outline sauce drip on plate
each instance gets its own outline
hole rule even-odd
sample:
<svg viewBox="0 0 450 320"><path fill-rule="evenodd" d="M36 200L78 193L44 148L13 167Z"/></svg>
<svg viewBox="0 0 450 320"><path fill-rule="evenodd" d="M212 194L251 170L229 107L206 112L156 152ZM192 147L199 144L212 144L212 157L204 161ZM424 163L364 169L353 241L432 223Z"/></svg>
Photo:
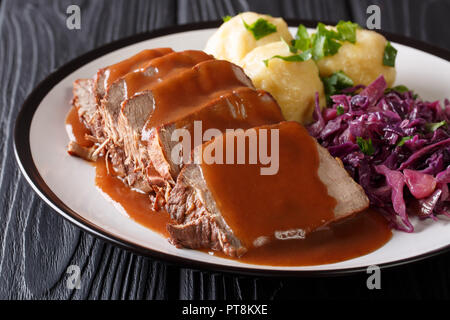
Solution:
<svg viewBox="0 0 450 320"><path fill-rule="evenodd" d="M151 209L149 195L133 190L124 184L121 180L107 172L106 164L104 158L100 158L95 164L96 172L95 184L114 201L120 204L127 213L128 213L129 217L142 225L159 233L164 236L168 236L166 228L166 224L170 222L168 213L164 212L156 212Z"/></svg>
<svg viewBox="0 0 450 320"><path fill-rule="evenodd" d="M323 229L308 234L306 238L302 240L279 240L270 242L264 246L251 248L239 261L247 263L262 265L285 266L297 266L316 265L334 263L358 257L370 253L383 246L391 238L392 233L387 221L381 214L373 209L370 208L355 215L333 223ZM213 255L225 258L230 258L220 253L215 251Z"/></svg>
<svg viewBox="0 0 450 320"><path fill-rule="evenodd" d="M79 119L78 114L76 108L72 107L67 115L66 120L66 129L71 139L75 141L80 145L84 147L89 147L93 145L93 142L87 139L86 140L86 135L90 135L90 132L85 126Z"/></svg>

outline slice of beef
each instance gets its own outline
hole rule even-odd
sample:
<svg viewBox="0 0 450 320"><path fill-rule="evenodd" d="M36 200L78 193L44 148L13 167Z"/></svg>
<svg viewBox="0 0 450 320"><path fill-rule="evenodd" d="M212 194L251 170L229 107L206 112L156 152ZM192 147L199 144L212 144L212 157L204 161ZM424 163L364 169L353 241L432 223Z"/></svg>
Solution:
<svg viewBox="0 0 450 320"><path fill-rule="evenodd" d="M228 129L235 129L239 128L246 129L262 125L279 123L284 120L279 106L272 96L267 92L246 87L242 87L230 92L211 101L200 108L195 110L183 117L157 127L151 129L148 134L147 147L147 151L154 166L160 176L169 181L175 181L183 165L188 159L183 160L182 156L190 155L192 150L200 144L203 143L202 138L206 130L212 129L217 130L223 133ZM182 150L173 152L179 141L172 137L176 129L184 129L190 138L190 150ZM200 140L196 142L194 138L195 134L200 135ZM197 126L198 132L194 132Z"/></svg>
<svg viewBox="0 0 450 320"><path fill-rule="evenodd" d="M82 122L91 132L93 136L97 137L101 137L103 134L103 124L101 118L98 113L96 101L94 91L94 79L77 79L73 84L73 94L72 105L76 108L78 115Z"/></svg>
<svg viewBox="0 0 450 320"><path fill-rule="evenodd" d="M87 147L80 145L75 141L70 141L68 145L67 150L70 155L77 156L88 161L97 161L98 156L102 155L100 146L104 140L104 123L101 115L97 107L94 91L94 80L90 79L78 79L73 84L73 94L72 105L77 111L80 120L90 132L91 136L90 138L94 144L92 147Z"/></svg>
<svg viewBox="0 0 450 320"><path fill-rule="evenodd" d="M130 72L110 84L101 102L100 109L105 122L105 127L106 135L111 138L114 143L120 145L122 144L123 138L120 134L121 132L117 130L117 122L121 109L121 103L130 98L137 93L149 90L155 85L184 70L191 68L200 62L215 59L202 51L194 50L188 50L180 52L174 52L149 60L141 71Z"/></svg>
<svg viewBox="0 0 450 320"><path fill-rule="evenodd" d="M363 190L334 158L312 138L302 126L295 122L282 122L275 125L264 126L234 133L227 133L195 149L195 163L187 164L181 171L168 199L167 209L175 223L167 226L172 244L180 247L197 248L208 248L222 251L229 256L239 256L252 246L258 246L267 241L305 237L309 233L330 223L368 208L369 201ZM263 131L261 129L278 129L279 167L277 173L272 175L261 175L262 164L246 164L209 164L202 161L202 150L213 147L221 147L234 138L250 136L251 130L256 130L259 143ZM270 139L270 150L276 150L273 143ZM248 153L249 147L248 143L245 149Z"/></svg>
<svg viewBox="0 0 450 320"><path fill-rule="evenodd" d="M79 116L82 121L95 137L99 138L104 137L104 120L102 115L99 111L100 101L104 96L107 86L119 78L130 72L134 72L145 67L153 59L164 55L174 51L169 48L144 50L135 55L130 58L105 68L100 69L97 73L94 79L79 79L73 82L73 95L72 104L77 110Z"/></svg>
<svg viewBox="0 0 450 320"><path fill-rule="evenodd" d="M110 84L100 105L93 103L95 111L98 115L99 133L103 135L98 145L104 146L105 152L111 160L116 174L122 178L124 182L135 188L145 192L152 191L151 185L157 180L161 186L161 177L147 174L146 172L156 172L145 159L145 154L136 161L136 157L125 148L123 144L124 135L129 142L128 146L140 146L140 135L130 131L130 127L125 126L123 131L118 132L117 118L122 102L127 98L131 99L133 94L142 90L148 91L155 85L161 85L173 76L180 79L174 85L181 87L184 85L183 80L190 81L190 77L180 77L183 70L190 69L199 62L214 59L202 51L195 51L191 50L177 53L167 53L165 49L161 50L155 50L138 54L139 58L134 57L127 60L134 60L134 65L128 61L125 65L129 70L138 66L140 71L133 70ZM140 113L138 108L136 112L132 111L134 105L130 104L132 108L127 108L127 115L136 116L134 123L145 120L147 115ZM242 84L242 79L236 79L240 76L244 78L246 82L252 84L240 69L233 77L234 83ZM107 82L112 79L111 75L100 81L101 75L105 76L110 71L104 70L98 72L97 82ZM205 66L190 72L191 78L207 67ZM120 63L109 68L113 70L119 65L121 70L125 67ZM156 53L162 56L149 60L145 60L153 57ZM145 61L139 65L136 60ZM94 81L94 95L97 88ZM229 85L231 79L226 78ZM217 88L224 90L224 86ZM152 102L145 106L150 107ZM142 129L144 121L140 126ZM114 76L118 75L117 71Z"/></svg>
<svg viewBox="0 0 450 320"><path fill-rule="evenodd" d="M229 93L233 90L242 87L253 87L251 81L245 74L241 68L226 61L214 60L207 60L199 63L192 68L179 73L159 83L151 88L128 99L123 102L117 125L117 130L123 139L123 148L127 158L125 163L133 163L139 172L145 172L150 162L148 149L142 140L146 140L145 134L150 132L154 125L158 126L182 118L196 110L200 109L212 100ZM221 74L217 78L215 74ZM155 166L156 171L161 172ZM144 127L148 129L143 132Z"/></svg>
<svg viewBox="0 0 450 320"><path fill-rule="evenodd" d="M114 168L124 176L127 174L127 166L123 163L125 158L121 149L117 147L111 139L111 135L106 124L105 114L100 107L102 100L107 89L114 81L130 72L135 72L145 68L151 60L174 51L169 48L159 48L155 49L144 50L129 58L113 65L99 70L93 80L89 79L80 79L75 81L73 85L73 93L74 97L72 103L77 109L79 116L82 121L91 132L96 141L97 148L99 147L108 151L108 156L115 162ZM76 146L74 141L68 147L69 153L83 157L90 161L92 154L97 157L101 150L85 150L80 146ZM130 171L131 176L135 175Z"/></svg>
<svg viewBox="0 0 450 320"><path fill-rule="evenodd" d="M253 84L241 67L224 60L210 60L199 63L190 70L181 73L161 83L143 94L147 94L151 95L154 101L153 111L150 113L145 126L147 130L178 118L181 118L195 108L199 108L209 101L240 87L249 87L254 88ZM130 106L131 98L123 104L122 111L125 115L129 114L130 109L126 109Z"/></svg>
<svg viewBox="0 0 450 320"><path fill-rule="evenodd" d="M318 173L320 179L327 187L328 194L337 200L335 208L334 207L335 220L347 217L351 214L361 211L369 206L369 201L363 189L359 184L355 182L344 168L342 163L339 158L334 159L330 154L326 148L324 148L317 143L317 147L320 163Z"/></svg>
<svg viewBox="0 0 450 320"><path fill-rule="evenodd" d="M109 140L106 148L109 152L108 154L112 161L112 166L117 174L129 185L144 192L148 192L152 191L151 184L146 180L153 181L161 179L152 175L146 175L144 170L149 164L137 164L132 161L124 151L123 144L123 138L117 130L117 119L121 109L121 103L126 99L143 90L147 90L154 85L166 80L174 74L183 70L191 68L201 61L209 60L213 59L213 57L201 51L191 50L180 52L174 52L164 49L146 50L125 61L110 67L103 72L99 71L99 75L109 75L107 79L102 80L107 86L101 102L97 108L103 123L102 129L104 137ZM120 77L121 73L128 70L132 70ZM140 165L138 169L136 165Z"/></svg>
<svg viewBox="0 0 450 320"><path fill-rule="evenodd" d="M145 69L146 65L153 59L165 55L174 51L170 48L159 48L155 49L150 49L144 50L129 58L121 61L117 63L101 69L99 69L94 79L94 92L98 103L100 103L107 90L108 86L121 77L129 73Z"/></svg>
<svg viewBox="0 0 450 320"><path fill-rule="evenodd" d="M170 240L172 244L180 248L184 247L193 249L206 248L222 252L229 256L235 257L239 257L246 253L247 249L235 235L226 222L218 209L215 201L208 189L207 182L203 179L200 166L196 165L187 165L181 172L178 178L176 186L171 192L169 197L168 210L172 219L176 222L167 226L170 236Z"/></svg>

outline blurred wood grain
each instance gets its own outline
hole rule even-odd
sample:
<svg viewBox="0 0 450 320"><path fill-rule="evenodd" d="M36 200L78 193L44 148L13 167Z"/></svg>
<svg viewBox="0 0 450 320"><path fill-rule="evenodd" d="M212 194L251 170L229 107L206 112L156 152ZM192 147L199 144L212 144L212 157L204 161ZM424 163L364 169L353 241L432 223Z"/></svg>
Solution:
<svg viewBox="0 0 450 320"><path fill-rule="evenodd" d="M382 29L416 38L450 49L450 1L399 0L395 1L367 0L310 0L306 1L240 0L188 0L140 1L112 0L108 1L42 0L1 0L0 5L0 273L0 299L253 299L348 298L450 298L450 254L445 254L420 262L382 272L382 290L369 291L366 286L367 274L330 278L306 279L275 279L247 277L180 268L133 254L106 243L76 228L50 209L32 190L20 173L14 158L12 144L12 132L15 118L25 98L40 81L60 66L83 53L109 42L137 33L183 23L212 20L247 10L251 10L282 17L337 21L341 19L351 19L365 26L367 5L374 4L380 5L382 17ZM81 7L81 30L71 31L66 28L66 9L72 3ZM81 290L71 290L66 287L68 265L78 265L81 269Z"/></svg>

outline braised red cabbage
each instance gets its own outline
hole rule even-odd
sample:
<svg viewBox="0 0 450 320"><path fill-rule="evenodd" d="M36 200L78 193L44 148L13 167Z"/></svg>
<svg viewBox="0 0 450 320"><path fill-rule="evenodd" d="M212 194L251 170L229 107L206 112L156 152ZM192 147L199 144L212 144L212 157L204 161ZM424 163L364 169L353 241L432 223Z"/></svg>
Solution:
<svg viewBox="0 0 450 320"><path fill-rule="evenodd" d="M404 86L388 88L382 75L367 87L361 86L346 89L340 94L331 96L332 103L321 112L316 95L316 107L314 113L314 123L307 127L311 135L334 156L340 158L349 174L363 187L370 200L372 206L378 207L395 228L411 233L414 229L408 218L414 214L422 218L435 218L439 215L450 215L450 198L449 194L450 172L450 102L446 99L442 106L439 101L425 102Z"/></svg>

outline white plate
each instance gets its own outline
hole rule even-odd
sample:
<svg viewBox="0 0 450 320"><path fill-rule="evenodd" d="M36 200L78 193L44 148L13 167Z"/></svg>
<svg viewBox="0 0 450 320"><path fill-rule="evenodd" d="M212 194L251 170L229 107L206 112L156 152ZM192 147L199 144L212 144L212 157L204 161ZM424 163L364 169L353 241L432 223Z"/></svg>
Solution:
<svg viewBox="0 0 450 320"><path fill-rule="evenodd" d="M218 22L178 27L136 36L116 42L91 52L67 64L51 75L36 88L26 101L16 123L15 140L16 157L23 173L36 192L56 211L80 227L96 235L139 253L186 265L233 272L281 275L310 275L353 272L363 270L369 265L390 266L413 261L446 250L450 243L450 219L440 218L438 222L413 220L416 232L409 234L395 231L391 240L381 248L367 255L337 263L315 266L293 267L278 267L254 265L216 257L199 251L175 248L163 237L131 220L112 203L105 198L94 184L94 168L82 160L67 155L66 146L69 140L65 128L64 120L70 107L72 83L75 79L92 77L98 68L112 64L144 49L158 47L171 47L175 50L202 49ZM443 99L450 96L450 53L415 41L395 36L388 36L398 50L397 63L397 83L411 87L424 98L432 100ZM403 45L397 42L406 43L415 47Z"/></svg>

